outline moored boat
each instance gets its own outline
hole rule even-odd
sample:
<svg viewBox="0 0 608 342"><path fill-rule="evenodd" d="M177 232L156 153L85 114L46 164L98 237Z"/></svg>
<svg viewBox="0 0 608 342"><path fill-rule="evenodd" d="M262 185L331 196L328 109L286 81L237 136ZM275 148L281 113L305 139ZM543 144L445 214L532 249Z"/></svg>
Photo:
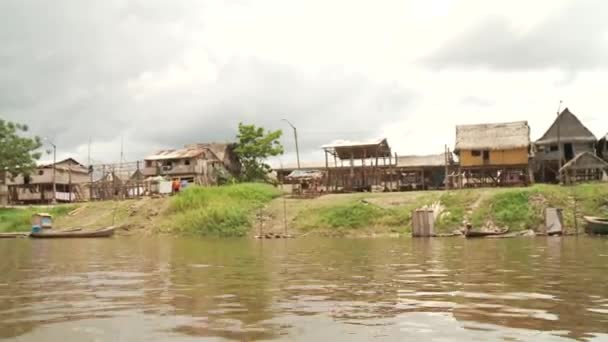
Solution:
<svg viewBox="0 0 608 342"><path fill-rule="evenodd" d="M116 227L112 226L93 231L77 230L64 231L52 232L34 232L30 233L29 237L34 238L94 238L111 237L114 233L115 228Z"/></svg>
<svg viewBox="0 0 608 342"><path fill-rule="evenodd" d="M586 234L608 235L608 218L585 216L584 218L587 224L585 230Z"/></svg>
<svg viewBox="0 0 608 342"><path fill-rule="evenodd" d="M486 237L497 236L506 234L509 230L510 229L506 228L502 230L497 232L485 231L478 231L466 230L464 234L466 238L481 238Z"/></svg>

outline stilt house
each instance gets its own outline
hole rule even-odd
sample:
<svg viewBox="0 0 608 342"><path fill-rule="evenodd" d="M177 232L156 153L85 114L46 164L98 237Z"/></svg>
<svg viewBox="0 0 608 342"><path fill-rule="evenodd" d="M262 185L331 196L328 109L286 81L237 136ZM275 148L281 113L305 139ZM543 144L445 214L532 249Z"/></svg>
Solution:
<svg viewBox="0 0 608 342"><path fill-rule="evenodd" d="M145 166L142 173L147 177L151 177L162 176L200 185L216 185L232 176L236 177L240 173L241 165L239 160L234 151L236 144L211 143L205 144L196 144L186 145L183 149L163 150L145 158Z"/></svg>
<svg viewBox="0 0 608 342"><path fill-rule="evenodd" d="M460 187L466 186L470 187L483 186L499 186L529 183L529 162L530 140L530 129L526 120L517 122L466 125L460 125L456 127L456 142L454 152L459 158Z"/></svg>
<svg viewBox="0 0 608 342"><path fill-rule="evenodd" d="M50 203L54 198L59 202L70 202L87 200L89 196L87 191L84 190L84 185L89 182L89 169L72 158L69 158L56 162L53 168L53 163L40 165L29 175L19 175L13 178L8 177L6 181L8 188L9 202L14 203ZM56 193L53 192L53 184L55 184Z"/></svg>
<svg viewBox="0 0 608 342"><path fill-rule="evenodd" d="M557 182L560 167L574 158L579 154L586 152L595 153L596 144L597 140L593 133L566 107L559 115L543 136L534 143L534 168L536 181L545 182Z"/></svg>

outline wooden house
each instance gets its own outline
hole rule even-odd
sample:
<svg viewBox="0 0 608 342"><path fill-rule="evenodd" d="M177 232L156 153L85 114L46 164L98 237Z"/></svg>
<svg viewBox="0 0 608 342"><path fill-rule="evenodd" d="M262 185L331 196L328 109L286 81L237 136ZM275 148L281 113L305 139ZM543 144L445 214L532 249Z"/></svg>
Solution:
<svg viewBox="0 0 608 342"><path fill-rule="evenodd" d="M529 173L530 129L526 121L517 122L463 125L456 126L456 142L454 152L459 158L459 173L462 177L459 186L499 186L521 184L529 184Z"/></svg>
<svg viewBox="0 0 608 342"><path fill-rule="evenodd" d="M560 164L562 166L571 160L579 154L586 152L595 153L596 144L597 140L593 133L566 107L558 116L543 136L534 143L534 165L535 177L537 181L546 182L556 182L558 179Z"/></svg>
<svg viewBox="0 0 608 342"><path fill-rule="evenodd" d="M56 162L53 168L53 163L39 165L30 175L19 175L12 178L7 176L6 181L10 203L51 203L55 198L57 202L71 202L87 200L89 196L83 185L89 182L89 169L71 157L63 160ZM55 183L56 193L53 192L53 184Z"/></svg>
<svg viewBox="0 0 608 342"><path fill-rule="evenodd" d="M400 190L417 190L436 189L443 188L446 174L446 162L451 169L455 164L451 154L441 153L440 154L424 155L414 155L398 156L397 160L396 171L399 176L399 184Z"/></svg>
<svg viewBox="0 0 608 342"><path fill-rule="evenodd" d="M151 177L162 176L173 179L177 179L200 185L216 185L221 183L231 177L237 177L241 169L241 164L234 150L236 146L235 144L209 143L207 144L195 144L187 145L181 149L163 150L145 158L142 172L145 177Z"/></svg>
<svg viewBox="0 0 608 342"><path fill-rule="evenodd" d="M591 152L583 152L578 154L564 165L560 170L560 177L565 184L571 184L588 181L596 181L604 179L606 176L606 172L608 169L608 162L605 161Z"/></svg>

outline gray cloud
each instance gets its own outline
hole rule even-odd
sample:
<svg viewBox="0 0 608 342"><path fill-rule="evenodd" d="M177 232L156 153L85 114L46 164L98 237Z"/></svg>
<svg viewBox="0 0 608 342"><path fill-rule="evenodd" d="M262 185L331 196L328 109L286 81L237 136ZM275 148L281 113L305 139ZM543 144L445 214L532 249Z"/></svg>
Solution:
<svg viewBox="0 0 608 342"><path fill-rule="evenodd" d="M557 68L572 72L608 66L608 23L605 19L605 15L608 11L608 3L604 1L581 0L575 2L557 15L550 17L528 30L519 30L503 17L491 17L473 29L449 41L424 60L426 65L436 68L456 67L473 68L481 67L507 71Z"/></svg>
<svg viewBox="0 0 608 342"><path fill-rule="evenodd" d="M285 117L298 126L303 151L312 151L334 138L363 138L378 134L381 124L401 119L417 94L396 85L374 82L360 75L346 73L337 67L315 72L308 72L259 58L243 56L221 61L198 37L205 29L205 22L196 13L205 13L208 3L201 1L92 1L70 0L58 2L20 0L0 2L0 78L0 116L29 124L33 132L53 139L66 150L74 151L92 138L95 143L119 142L121 135L132 147L129 156L139 158L159 146L179 146L185 143L203 141L226 141L234 138L238 122L253 123L275 129L285 129L287 145L291 143L291 131L281 119ZM201 77L185 82L165 82L164 73L177 69L188 75L191 66L185 65L183 57L193 53L210 71L200 73ZM161 86L153 88L156 81Z"/></svg>

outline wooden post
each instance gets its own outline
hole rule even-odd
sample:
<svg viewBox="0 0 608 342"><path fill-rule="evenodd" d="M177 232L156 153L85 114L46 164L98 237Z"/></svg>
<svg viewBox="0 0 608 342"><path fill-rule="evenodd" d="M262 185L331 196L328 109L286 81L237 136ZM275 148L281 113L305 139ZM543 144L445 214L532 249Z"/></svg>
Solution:
<svg viewBox="0 0 608 342"><path fill-rule="evenodd" d="M393 189L393 181L392 164L392 154L389 150L389 191L392 191Z"/></svg>
<svg viewBox="0 0 608 342"><path fill-rule="evenodd" d="M351 192L353 188L354 176L354 154L351 150L350 161L350 179L349 190L351 190Z"/></svg>
<svg viewBox="0 0 608 342"><path fill-rule="evenodd" d="M329 191L330 185L330 174L328 160L328 154L327 150L323 150L325 151L325 158L326 176L326 191Z"/></svg>
<svg viewBox="0 0 608 342"><path fill-rule="evenodd" d="M445 173L444 186L445 190L449 190L449 183L450 185L449 176L449 150L446 143L445 148L445 155L444 159L445 165Z"/></svg>

